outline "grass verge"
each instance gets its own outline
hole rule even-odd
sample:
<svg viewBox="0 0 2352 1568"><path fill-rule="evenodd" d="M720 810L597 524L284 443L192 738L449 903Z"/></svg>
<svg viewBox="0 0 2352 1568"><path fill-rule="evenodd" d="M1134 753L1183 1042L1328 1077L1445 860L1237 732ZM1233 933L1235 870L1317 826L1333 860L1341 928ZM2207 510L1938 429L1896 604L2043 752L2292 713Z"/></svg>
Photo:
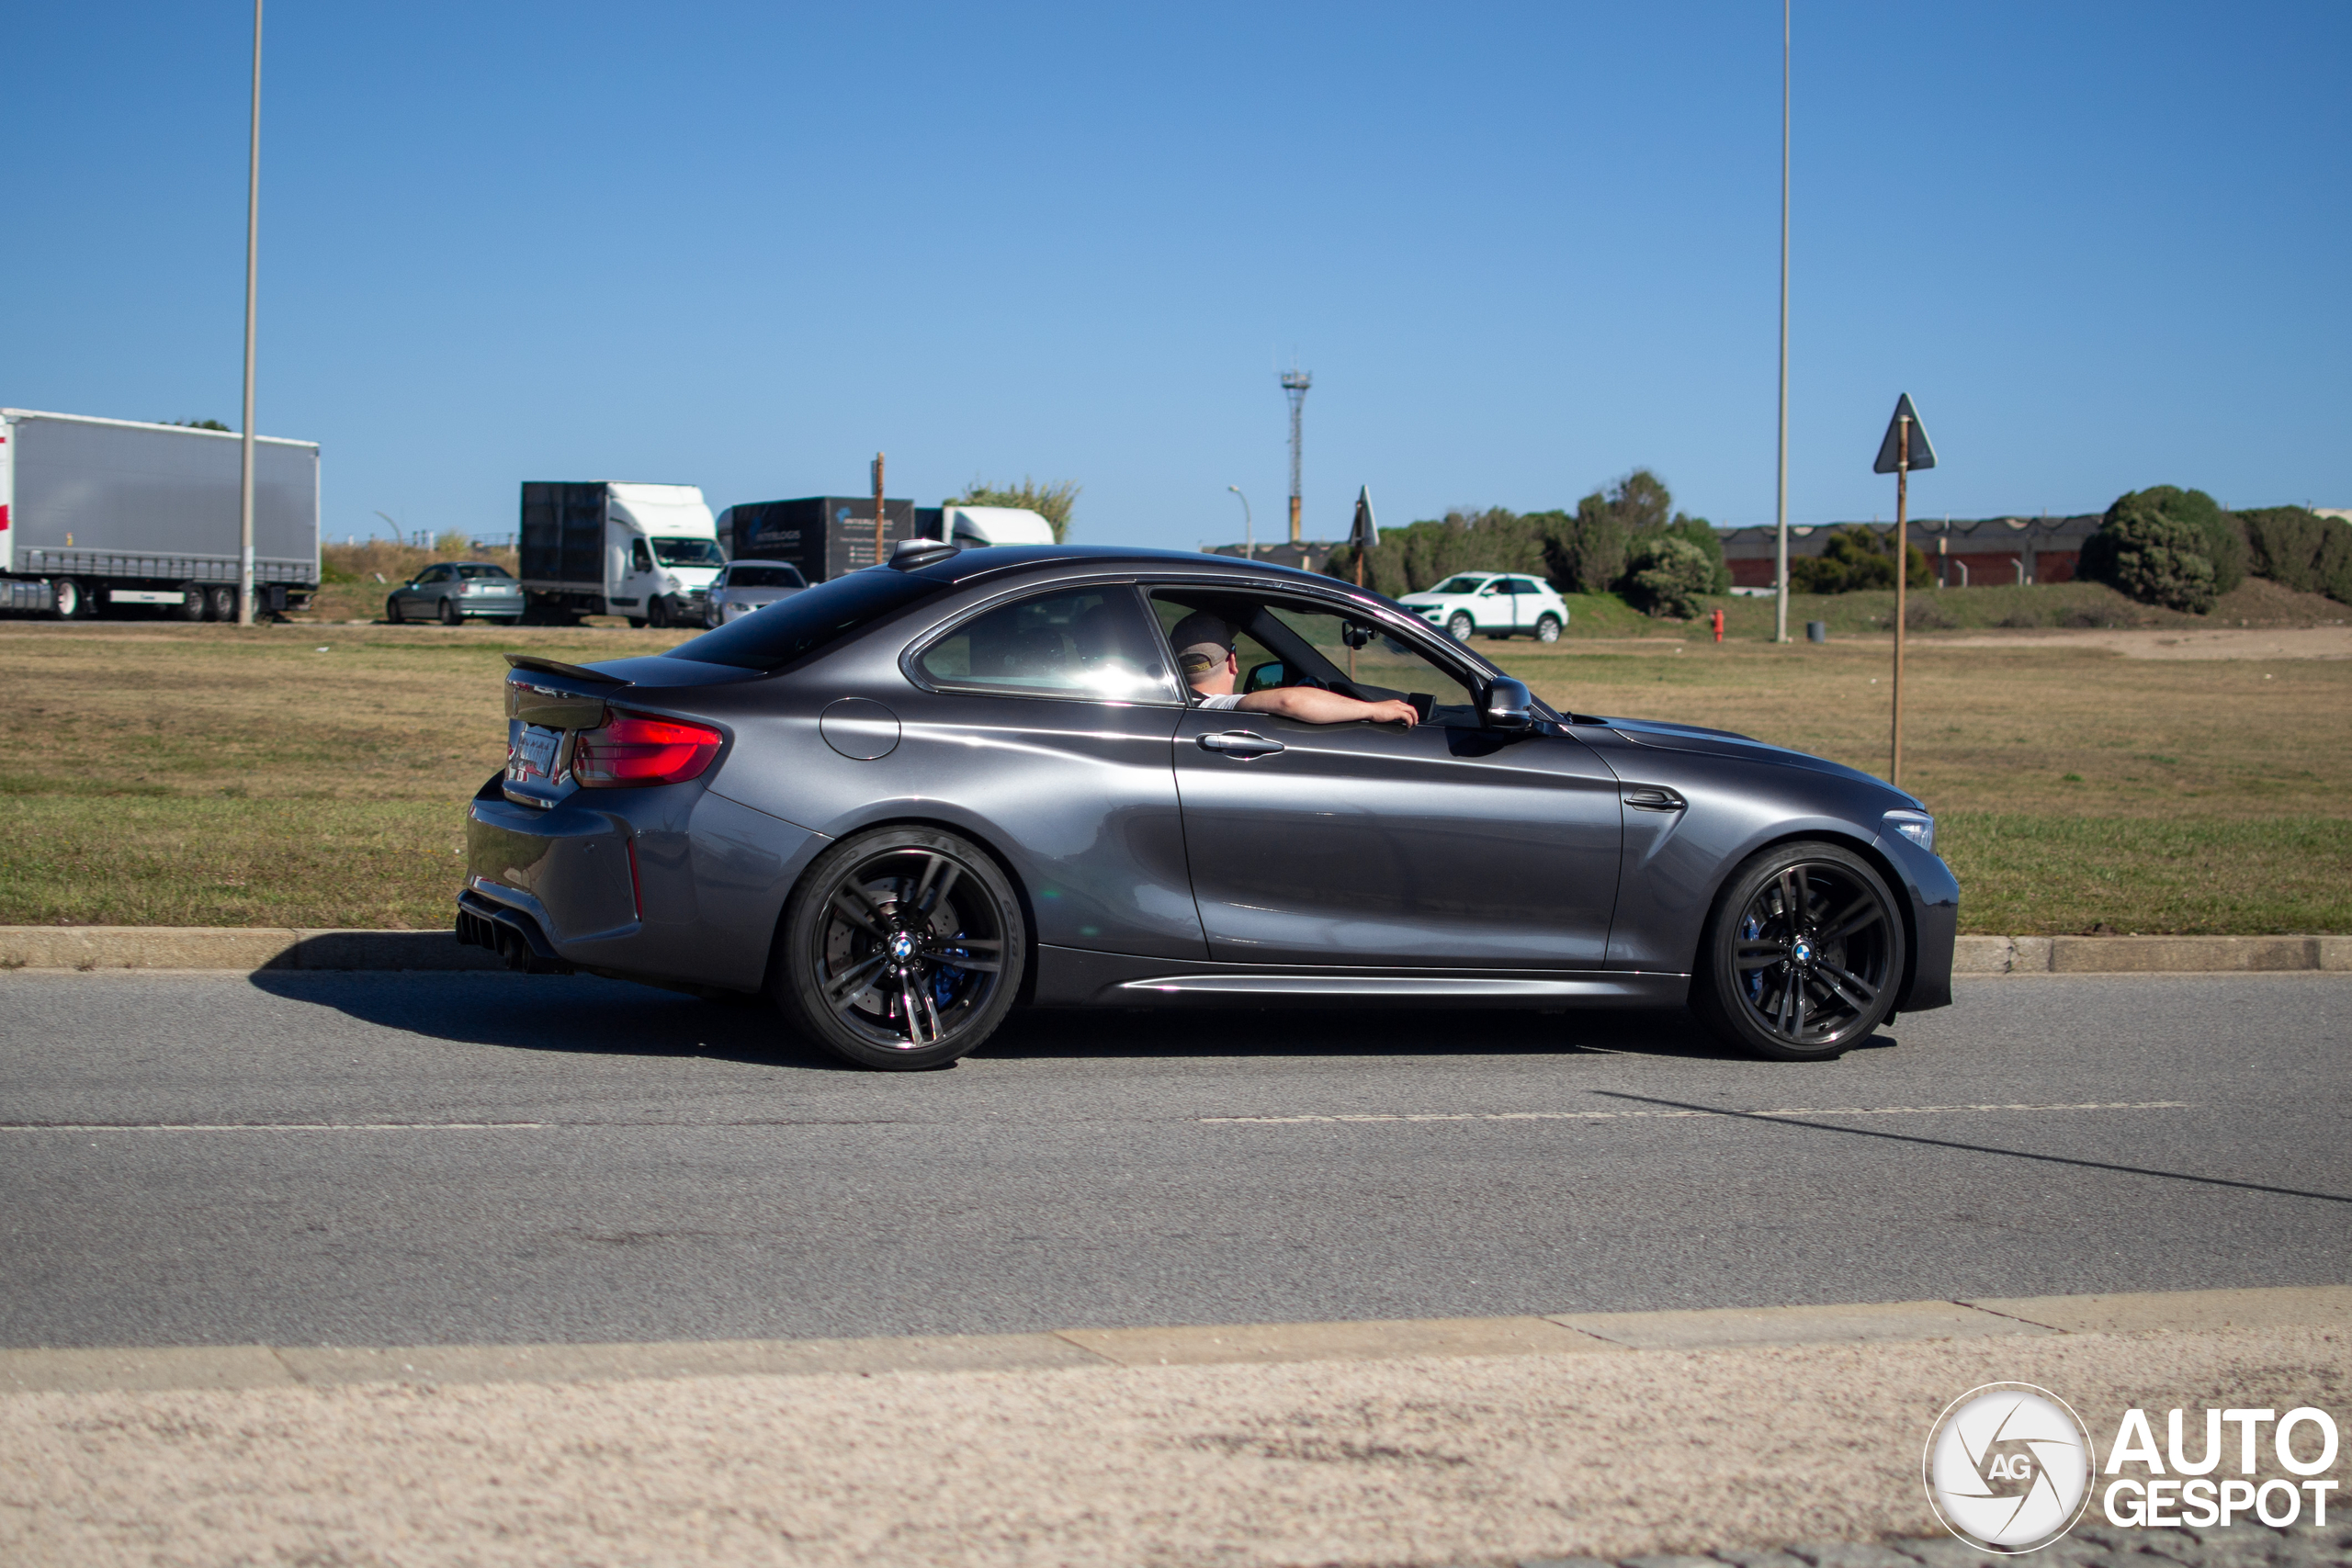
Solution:
<svg viewBox="0 0 2352 1568"><path fill-rule="evenodd" d="M503 652L526 650L577 662L662 651L684 635L615 628L256 627L106 623L0 623L0 663L17 700L0 713L0 923L444 926L459 880L464 802L503 761ZM2319 660L2151 660L2044 640L2011 647L1940 647L1923 639L1908 664L1906 784L1939 815L1945 852L1963 883L1963 930L2035 934L2091 929L2242 934L2352 930L2352 749L2344 744L2344 715L2352 712L2352 661ZM1884 641L1807 646L1662 637L1627 645L1481 643L1549 700L1575 710L1723 727L1883 773L1890 699Z"/></svg>

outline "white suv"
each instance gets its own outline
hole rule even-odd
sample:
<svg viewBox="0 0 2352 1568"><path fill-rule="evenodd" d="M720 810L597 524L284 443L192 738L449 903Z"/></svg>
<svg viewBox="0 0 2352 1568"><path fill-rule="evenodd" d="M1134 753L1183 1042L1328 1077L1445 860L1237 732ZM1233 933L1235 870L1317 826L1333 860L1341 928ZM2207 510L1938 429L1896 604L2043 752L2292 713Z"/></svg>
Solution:
<svg viewBox="0 0 2352 1568"><path fill-rule="evenodd" d="M1467 641L1476 632L1501 638L1522 633L1546 644L1557 640L1571 614L1556 592L1543 579L1530 575L1464 571L1426 591L1406 595L1399 602L1427 620L1444 628L1455 640Z"/></svg>

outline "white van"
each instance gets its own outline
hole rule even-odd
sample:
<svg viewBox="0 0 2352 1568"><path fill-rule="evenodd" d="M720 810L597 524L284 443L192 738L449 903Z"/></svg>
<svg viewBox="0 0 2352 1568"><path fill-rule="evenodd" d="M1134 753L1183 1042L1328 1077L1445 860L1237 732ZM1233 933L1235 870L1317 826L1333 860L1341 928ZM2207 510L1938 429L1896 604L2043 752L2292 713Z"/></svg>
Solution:
<svg viewBox="0 0 2352 1568"><path fill-rule="evenodd" d="M726 562L712 514L697 486L604 481L588 483L528 481L523 487L520 551L521 574L533 618L568 618L594 614L623 615L633 626L703 625L710 584Z"/></svg>
<svg viewBox="0 0 2352 1568"><path fill-rule="evenodd" d="M1050 522L1039 513L1030 509L952 505L942 507L941 534L947 541L971 547L1001 545L1050 545L1056 542Z"/></svg>

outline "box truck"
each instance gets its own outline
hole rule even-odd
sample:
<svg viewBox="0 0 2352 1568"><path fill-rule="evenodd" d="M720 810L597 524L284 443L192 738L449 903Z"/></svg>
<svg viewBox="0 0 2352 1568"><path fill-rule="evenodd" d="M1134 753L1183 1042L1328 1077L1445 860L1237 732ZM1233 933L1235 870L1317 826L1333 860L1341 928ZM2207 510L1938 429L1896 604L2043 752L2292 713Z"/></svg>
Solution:
<svg viewBox="0 0 2352 1568"><path fill-rule="evenodd" d="M650 483L526 481L522 487L519 556L527 621L569 623L584 615L621 615L634 626L703 624L709 585L727 560L711 512L696 486Z"/></svg>
<svg viewBox="0 0 2352 1568"><path fill-rule="evenodd" d="M718 532L735 559L789 562L814 583L876 563L874 502L871 497L812 497L733 505L718 515ZM884 502L884 549L908 538L945 538L970 547L1001 544L1052 544L1052 525L1041 515L1026 509L947 505L936 508L918 507L905 500Z"/></svg>
<svg viewBox="0 0 2352 1568"><path fill-rule="evenodd" d="M231 432L0 408L0 609L71 620L94 617L125 605L152 606L187 620L235 620L241 552L241 438ZM306 609L319 583L319 447L313 443L259 436L255 440L254 573L257 615Z"/></svg>

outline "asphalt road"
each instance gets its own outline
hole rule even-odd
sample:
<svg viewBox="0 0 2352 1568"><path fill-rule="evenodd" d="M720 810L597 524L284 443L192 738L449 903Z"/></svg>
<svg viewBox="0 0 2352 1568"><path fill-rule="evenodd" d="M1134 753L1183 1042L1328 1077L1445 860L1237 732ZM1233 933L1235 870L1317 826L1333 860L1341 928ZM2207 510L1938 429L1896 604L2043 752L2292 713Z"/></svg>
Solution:
<svg viewBox="0 0 2352 1568"><path fill-rule="evenodd" d="M1836 1064L1782 1066L1724 1054L1680 1016L1472 1013L1045 1015L1016 1021L984 1055L933 1075L857 1074L787 1043L764 1012L596 980L501 976L0 975L0 1345L400 1344L867 1336L1178 1323L1476 1315L2352 1281L2352 975L1964 980L1957 1007L1911 1018Z"/></svg>

